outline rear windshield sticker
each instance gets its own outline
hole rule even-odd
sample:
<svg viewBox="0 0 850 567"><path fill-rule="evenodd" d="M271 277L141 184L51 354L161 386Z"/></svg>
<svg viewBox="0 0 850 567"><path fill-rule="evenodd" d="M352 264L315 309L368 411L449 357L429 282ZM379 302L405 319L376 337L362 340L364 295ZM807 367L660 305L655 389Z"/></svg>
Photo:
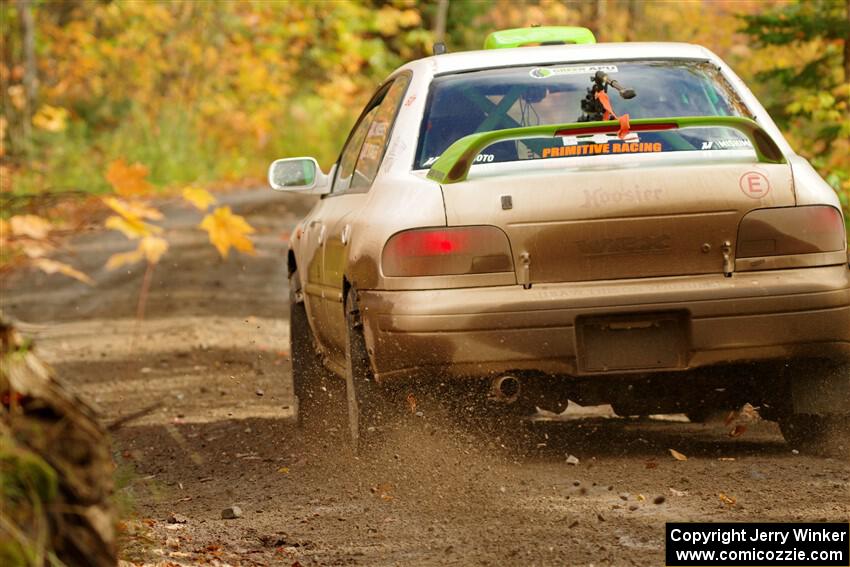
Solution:
<svg viewBox="0 0 850 567"><path fill-rule="evenodd" d="M562 75L589 74L593 74L598 71L602 71L606 73L615 73L619 71L616 65L582 65L580 66L548 67L537 67L531 70L529 74L532 78L539 79L544 79L550 77Z"/></svg>
<svg viewBox="0 0 850 567"><path fill-rule="evenodd" d="M740 138L733 138L731 139L725 139L709 141L703 141L700 150L722 149L736 149L738 148L751 149L752 145L749 140Z"/></svg>
<svg viewBox="0 0 850 567"><path fill-rule="evenodd" d="M495 155L482 153L476 156L473 163L475 164L484 163L492 163L495 159ZM427 159L424 163L424 167L430 167L437 160L439 156L432 156Z"/></svg>
<svg viewBox="0 0 850 567"><path fill-rule="evenodd" d="M543 148L541 158L547 158L581 156L604 154L637 153L658 152L663 152L662 145L660 142L634 142L630 143L592 144L569 146L560 146Z"/></svg>

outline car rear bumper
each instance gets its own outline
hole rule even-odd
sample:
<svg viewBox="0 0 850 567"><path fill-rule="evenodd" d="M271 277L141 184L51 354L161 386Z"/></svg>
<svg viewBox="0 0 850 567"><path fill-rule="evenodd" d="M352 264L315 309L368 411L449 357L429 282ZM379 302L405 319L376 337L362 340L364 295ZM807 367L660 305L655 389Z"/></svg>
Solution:
<svg viewBox="0 0 850 567"><path fill-rule="evenodd" d="M359 296L367 343L379 380L427 376L486 376L512 371L535 370L557 375L621 374L625 371L588 370L578 341L588 318L611 315L640 318L673 313L681 318L680 347L683 354L676 369L683 370L722 363L801 357L850 358L850 270L846 264L826 267L739 273L730 278L714 275L535 285L532 289L510 286L436 290L389 291L362 291ZM636 367L625 372L648 371Z"/></svg>

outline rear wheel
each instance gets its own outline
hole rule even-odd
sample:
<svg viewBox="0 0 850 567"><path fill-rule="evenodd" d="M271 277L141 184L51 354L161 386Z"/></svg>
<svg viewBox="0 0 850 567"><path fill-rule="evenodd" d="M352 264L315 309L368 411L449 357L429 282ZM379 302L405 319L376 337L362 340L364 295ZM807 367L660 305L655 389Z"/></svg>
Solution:
<svg viewBox="0 0 850 567"><path fill-rule="evenodd" d="M791 447L802 452L821 454L835 454L846 455L850 454L850 416L838 415L828 416L801 414L792 414L779 419L779 426L784 438Z"/></svg>
<svg viewBox="0 0 850 567"><path fill-rule="evenodd" d="M791 361L785 365L788 387L786 397L776 413L781 431L789 445L802 452L826 455L850 456L850 386L850 362L821 359Z"/></svg>
<svg viewBox="0 0 850 567"><path fill-rule="evenodd" d="M376 381L371 366L363 332L363 326L357 301L356 292L352 289L346 294L345 303L347 332L345 370L349 430L352 449L358 451L372 444L379 430L388 425L395 413L389 398L389 392L384 390Z"/></svg>
<svg viewBox="0 0 850 567"><path fill-rule="evenodd" d="M290 278L290 351L293 392L297 401L296 417L299 427L312 427L321 424L327 398L331 395L328 386L330 373L324 366L317 352L305 305L299 289L297 271Z"/></svg>

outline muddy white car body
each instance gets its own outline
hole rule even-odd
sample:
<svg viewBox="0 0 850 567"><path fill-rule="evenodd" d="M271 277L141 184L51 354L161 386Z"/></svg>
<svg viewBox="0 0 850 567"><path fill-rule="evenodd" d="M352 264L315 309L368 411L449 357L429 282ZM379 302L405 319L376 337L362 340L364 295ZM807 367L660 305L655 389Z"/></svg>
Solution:
<svg viewBox="0 0 850 567"><path fill-rule="evenodd" d="M368 106L360 120L376 121L358 136L356 125L343 152L358 153L352 178L341 183L339 161L327 176L301 160L306 178L291 184L278 176L289 160L275 162L269 180L276 189L313 192L323 197L293 233L288 260L294 306L303 306L310 327L302 330L326 367L349 382L349 410L362 414L366 387L423 380L517 379L539 407L561 408L566 398L613 402L624 414L676 409L691 412L749 401L763 406L767 417L847 413L849 387L839 364L850 356L850 273L843 218L837 195L806 160L795 154L758 100L727 65L707 49L690 44L636 43L545 46L446 54L413 61L392 73L376 97L394 96L392 112ZM648 62L695 62L711 66L743 107L752 146L733 149L587 155L495 163L477 144L459 142L422 166L417 141L431 125L422 123L436 79L495 69ZM797 361L822 360L828 371L791 371ZM352 333L362 334L363 364L352 363ZM572 135L564 124L550 140ZM368 386L360 386L355 372L365 373ZM353 181L364 162L365 180ZM303 383L299 395L312 395ZM641 116L631 116L636 130Z"/></svg>

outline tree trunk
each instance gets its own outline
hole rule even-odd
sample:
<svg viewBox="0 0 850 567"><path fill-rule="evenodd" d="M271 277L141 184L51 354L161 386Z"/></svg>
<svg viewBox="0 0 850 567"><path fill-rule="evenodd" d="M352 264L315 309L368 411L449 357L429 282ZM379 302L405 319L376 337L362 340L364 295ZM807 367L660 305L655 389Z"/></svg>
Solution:
<svg viewBox="0 0 850 567"><path fill-rule="evenodd" d="M639 12L640 10L638 0L627 0L627 22L626 37L628 41L635 41L637 38L637 27L639 23Z"/></svg>
<svg viewBox="0 0 850 567"><path fill-rule="evenodd" d="M37 95L37 75L35 53L35 33L31 0L18 0L21 19L23 42L24 73L23 84L26 96L26 105L23 111L22 123L26 150L29 154L31 139L31 119Z"/></svg>
<svg viewBox="0 0 850 567"><path fill-rule="evenodd" d="M445 36L448 10L449 6L449 0L439 0L433 29L434 41L436 43L445 43Z"/></svg>
<svg viewBox="0 0 850 567"><path fill-rule="evenodd" d="M596 31L597 39L603 41L608 39L606 31L607 31L607 0L594 0L593 9L593 20Z"/></svg>
<svg viewBox="0 0 850 567"><path fill-rule="evenodd" d="M843 57L844 79L845 83L850 83L850 38L845 36L843 43ZM848 25L850 27L850 0L845 0L846 14Z"/></svg>

